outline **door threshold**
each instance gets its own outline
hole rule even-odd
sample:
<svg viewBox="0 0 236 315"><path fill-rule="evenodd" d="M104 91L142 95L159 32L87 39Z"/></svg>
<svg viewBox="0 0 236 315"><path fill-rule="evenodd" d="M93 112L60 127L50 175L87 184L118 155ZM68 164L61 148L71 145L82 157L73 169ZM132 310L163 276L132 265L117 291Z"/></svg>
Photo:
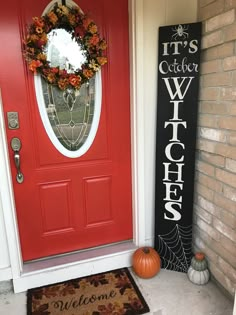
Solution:
<svg viewBox="0 0 236 315"><path fill-rule="evenodd" d="M133 253L137 248L131 240L130 242L119 243L106 246L63 255L35 261L24 263L22 272L19 278L13 279L13 284L15 293L23 292L31 288L33 288L77 278L124 267L131 267L131 258Z"/></svg>

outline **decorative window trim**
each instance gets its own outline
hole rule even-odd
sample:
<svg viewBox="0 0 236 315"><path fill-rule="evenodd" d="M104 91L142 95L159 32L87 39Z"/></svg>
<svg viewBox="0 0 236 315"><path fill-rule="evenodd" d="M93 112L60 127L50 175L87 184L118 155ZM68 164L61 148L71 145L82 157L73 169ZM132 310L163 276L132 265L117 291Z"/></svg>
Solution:
<svg viewBox="0 0 236 315"><path fill-rule="evenodd" d="M34 79L36 96L39 110L42 121L47 134L52 143L59 152L63 155L70 158L77 158L83 155L88 151L92 144L95 138L98 128L101 114L102 94L102 87L101 70L95 74L95 95L94 114L91 129L88 137L83 145L79 149L75 151L71 151L65 148L60 142L57 138L54 132L50 123L46 109L45 99L44 101L41 79L40 75L35 75Z"/></svg>

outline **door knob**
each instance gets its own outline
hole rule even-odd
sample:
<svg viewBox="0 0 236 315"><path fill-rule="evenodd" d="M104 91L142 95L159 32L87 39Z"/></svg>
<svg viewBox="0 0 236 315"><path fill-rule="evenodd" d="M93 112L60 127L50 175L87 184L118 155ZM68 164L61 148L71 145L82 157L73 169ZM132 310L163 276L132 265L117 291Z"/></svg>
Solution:
<svg viewBox="0 0 236 315"><path fill-rule="evenodd" d="M14 162L16 167L17 173L16 178L17 182L21 184L24 180L24 177L21 171L20 164L20 156L21 142L19 138L14 137L14 138L11 139L11 147L14 152Z"/></svg>

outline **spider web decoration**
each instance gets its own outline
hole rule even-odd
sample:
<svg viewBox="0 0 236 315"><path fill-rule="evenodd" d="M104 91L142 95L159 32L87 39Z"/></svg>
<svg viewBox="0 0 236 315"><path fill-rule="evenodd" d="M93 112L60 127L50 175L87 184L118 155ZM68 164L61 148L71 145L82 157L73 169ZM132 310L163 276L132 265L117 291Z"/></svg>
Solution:
<svg viewBox="0 0 236 315"><path fill-rule="evenodd" d="M176 271L181 272L187 272L191 262L192 254L192 226L184 227L177 224L168 234L159 235L156 242L157 250L161 258L162 264L162 268Z"/></svg>

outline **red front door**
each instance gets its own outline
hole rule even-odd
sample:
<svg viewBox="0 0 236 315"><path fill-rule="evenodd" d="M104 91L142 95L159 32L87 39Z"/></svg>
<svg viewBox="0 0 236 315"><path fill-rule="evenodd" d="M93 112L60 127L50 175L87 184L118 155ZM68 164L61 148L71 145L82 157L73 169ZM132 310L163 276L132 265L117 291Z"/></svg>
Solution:
<svg viewBox="0 0 236 315"><path fill-rule="evenodd" d="M40 16L49 2L48 0L16 0L2 3L0 13L0 22L1 56L0 60L1 72L0 80L6 123L10 160L22 254L25 261L62 253L128 240L132 238L131 168L130 141L129 71L128 55L128 0L119 0L119 4L109 0L77 0L76 2L84 12L89 12L99 28L101 35L106 38L108 45L108 64L102 67L102 103L100 120L95 138L89 150L80 157L70 158L63 155L57 150L47 135L39 113L35 91L33 76L28 70L22 54L22 36L25 25L31 23L33 16ZM10 142L13 137L19 138L22 144L20 151L20 167L24 177L23 183L19 184L16 180L16 167ZM19 119L19 129L12 129L8 127L7 116L8 112L17 112Z"/></svg>

